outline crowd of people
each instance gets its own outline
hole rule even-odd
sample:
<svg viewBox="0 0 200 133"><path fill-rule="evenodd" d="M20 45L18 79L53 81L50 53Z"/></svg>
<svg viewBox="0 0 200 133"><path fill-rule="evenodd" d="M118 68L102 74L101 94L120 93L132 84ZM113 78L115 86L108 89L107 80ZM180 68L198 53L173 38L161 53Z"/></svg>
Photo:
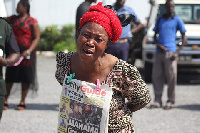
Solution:
<svg viewBox="0 0 200 133"><path fill-rule="evenodd" d="M134 133L135 131L132 121L132 113L143 108L151 101L151 97L148 88L136 67L131 64L127 63L129 54L131 40L134 34L138 32L144 28L141 22L133 9L125 5L126 0L118 0L112 5L105 5L101 2L92 6L90 5L98 0L86 0L77 8L76 17L76 31L75 35L77 51L71 51L67 53L62 52L58 52L56 56L57 68L55 75L58 82L63 85L66 78L74 74L69 81L70 82L72 78L89 83L97 84L97 79L100 83L100 86L105 86L110 87L113 93L110 103L108 119L108 132L129 132ZM28 0L20 0L16 10L19 15L13 15L4 19L0 18L0 33L4 30L5 42L0 50L6 55L6 58L0 57L0 62L1 66L6 66L5 83L2 77L0 80L0 119L2 114L2 109L7 110L9 107L8 98L12 89L13 83L21 83L21 99L17 107L18 110L24 110L26 107L25 99L30 88L37 92L38 87L37 83L36 62L36 47L40 38L40 29L37 20L30 16L30 5ZM155 96L154 104L150 105L150 109L162 107L162 90L165 80L164 74L166 75L168 84L168 99L164 109L171 109L175 101L175 91L177 70L177 58L182 48L186 43L185 29L183 21L179 17L174 14L174 4L173 0L167 0L165 4L166 10L166 14L156 20L154 29L155 33L155 41L157 46L156 51L156 56L153 68L153 84ZM71 118L79 116L75 114L79 104L70 105L70 112L67 104L63 103L59 111L67 115ZM178 29L182 35L183 44L177 51L174 38ZM63 118L60 122L66 128L67 119ZM94 115L98 108L95 105L93 109ZM82 107L80 107L81 111L80 115L83 115L84 112ZM93 114L91 118L96 118ZM132 22L135 26L131 26ZM65 95L67 99L67 91ZM171 28L172 24L175 27ZM157 34L159 35L157 40Z"/></svg>

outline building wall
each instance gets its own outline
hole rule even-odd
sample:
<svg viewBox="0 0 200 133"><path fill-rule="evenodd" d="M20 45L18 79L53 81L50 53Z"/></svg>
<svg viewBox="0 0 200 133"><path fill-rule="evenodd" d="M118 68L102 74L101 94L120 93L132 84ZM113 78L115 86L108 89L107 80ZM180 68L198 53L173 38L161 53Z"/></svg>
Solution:
<svg viewBox="0 0 200 133"><path fill-rule="evenodd" d="M0 0L0 17L6 17L7 15L6 9L5 6L4 0Z"/></svg>
<svg viewBox="0 0 200 133"><path fill-rule="evenodd" d="M53 24L61 26L65 24L75 24L75 20L76 10L80 3L81 3L85 0L30 0L31 8L30 12L32 17L38 18L37 19L38 21L40 26L45 27L43 26L53 25ZM148 2L148 0L126 0L126 5L127 5L133 8L140 19L143 23L145 23L145 19L148 15L149 14L150 6ZM16 6L19 0L5 0L7 11L9 16L16 13L15 10L16 10ZM102 1L106 3L104 4L111 4L111 5L116 1L114 0L98 0L98 2Z"/></svg>

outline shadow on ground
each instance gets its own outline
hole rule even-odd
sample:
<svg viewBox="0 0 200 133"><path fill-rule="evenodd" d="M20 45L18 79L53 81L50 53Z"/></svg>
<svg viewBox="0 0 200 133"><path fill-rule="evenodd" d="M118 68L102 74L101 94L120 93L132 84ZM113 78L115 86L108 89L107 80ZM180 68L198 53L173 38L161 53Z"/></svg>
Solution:
<svg viewBox="0 0 200 133"><path fill-rule="evenodd" d="M200 104L192 104L188 105L181 105L174 107L177 108L187 110L196 111L200 111Z"/></svg>
<svg viewBox="0 0 200 133"><path fill-rule="evenodd" d="M45 110L58 111L59 105L60 104L34 104L30 103L32 104L26 104L26 110ZM9 104L8 110L9 109L17 109L17 105L15 104Z"/></svg>
<svg viewBox="0 0 200 133"><path fill-rule="evenodd" d="M200 83L200 75L198 74L181 74L183 73L177 75L177 84L182 85L191 85L189 84L196 85L194 84L199 85ZM144 76L144 68L138 68L139 71L143 80L145 79ZM153 83L148 81L146 81L144 82L149 83Z"/></svg>

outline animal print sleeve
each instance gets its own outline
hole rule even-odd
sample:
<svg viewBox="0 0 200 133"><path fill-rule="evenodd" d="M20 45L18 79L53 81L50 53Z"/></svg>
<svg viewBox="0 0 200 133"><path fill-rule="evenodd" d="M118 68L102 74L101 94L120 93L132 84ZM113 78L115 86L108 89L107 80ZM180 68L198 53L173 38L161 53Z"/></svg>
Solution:
<svg viewBox="0 0 200 133"><path fill-rule="evenodd" d="M56 58L57 66L56 64L57 69L55 75L55 76L58 82L62 85L63 83L64 77L65 79L65 74L71 73L70 72L70 57L71 53L65 54L67 53L62 52L58 52L57 56L56 54Z"/></svg>
<svg viewBox="0 0 200 133"><path fill-rule="evenodd" d="M123 73L123 77L122 75L123 80L122 89L123 87L122 93L126 98L127 96L128 101L135 105L142 105L150 102L150 94L146 84L142 79L140 74L136 67L129 64L125 62L124 61Z"/></svg>

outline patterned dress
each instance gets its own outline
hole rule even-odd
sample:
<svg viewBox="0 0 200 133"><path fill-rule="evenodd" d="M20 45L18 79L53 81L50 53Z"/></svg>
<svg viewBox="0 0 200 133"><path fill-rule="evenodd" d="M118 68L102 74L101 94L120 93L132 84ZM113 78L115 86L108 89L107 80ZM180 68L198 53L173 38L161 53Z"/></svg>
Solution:
<svg viewBox="0 0 200 133"><path fill-rule="evenodd" d="M110 106L109 115L109 123L108 125L109 133L134 133L134 126L132 122L132 113L127 106L125 102L125 98L127 98L132 104L137 105L142 105L150 102L150 94L148 89L146 85L142 79L137 68L129 64L124 61L119 59L116 63L113 68L107 76L105 80L100 84L103 85L107 85L113 89L113 94ZM56 78L61 85L62 85L65 75L65 74L70 75L70 59L74 52L65 53L61 52L59 52L56 57L57 65L57 70L55 74Z"/></svg>
<svg viewBox="0 0 200 133"><path fill-rule="evenodd" d="M36 72L36 52L34 49L31 54L30 59L23 59L19 66L11 66L7 67L6 74L6 82L12 82L10 83L17 82L22 82L31 84L35 86L36 80L35 82ZM9 19L13 29L13 31L15 35L16 40L20 49L20 53L21 53L26 50L32 45L33 35L33 26L36 22L37 24L37 20L29 16L24 20L20 21L19 16L13 15L14 16L10 16Z"/></svg>

